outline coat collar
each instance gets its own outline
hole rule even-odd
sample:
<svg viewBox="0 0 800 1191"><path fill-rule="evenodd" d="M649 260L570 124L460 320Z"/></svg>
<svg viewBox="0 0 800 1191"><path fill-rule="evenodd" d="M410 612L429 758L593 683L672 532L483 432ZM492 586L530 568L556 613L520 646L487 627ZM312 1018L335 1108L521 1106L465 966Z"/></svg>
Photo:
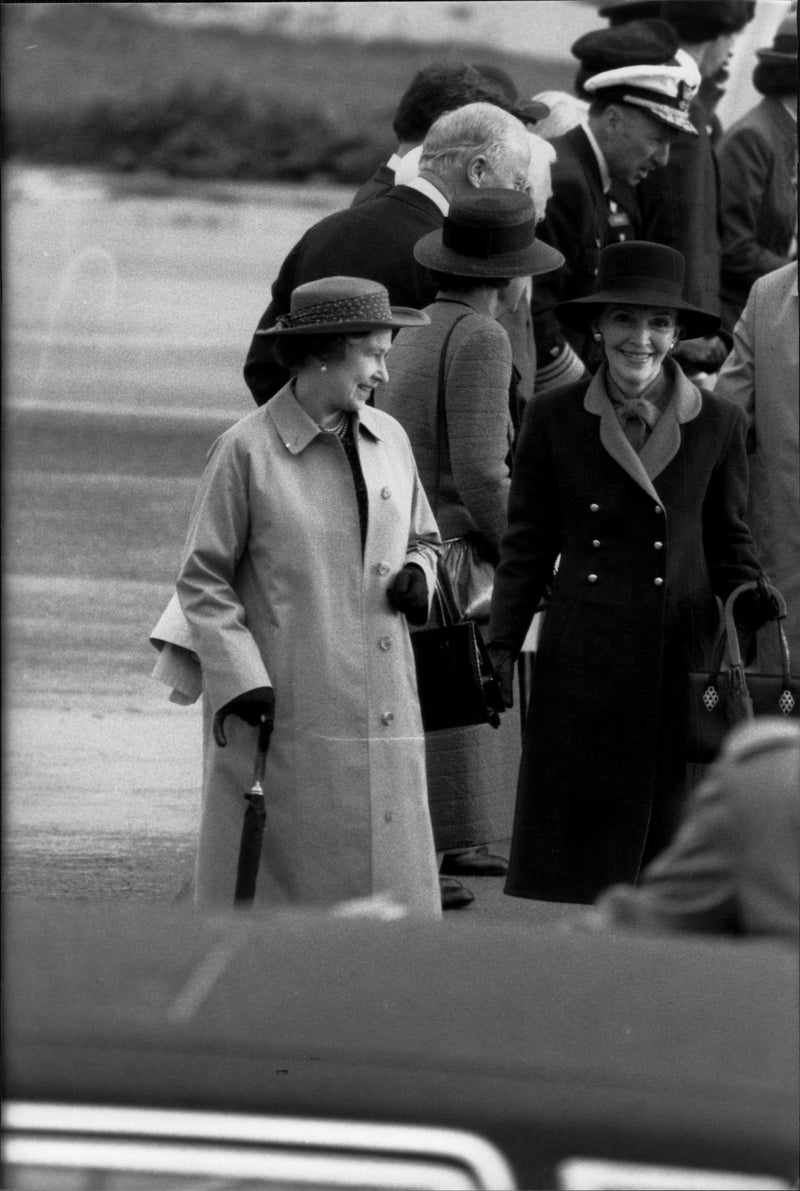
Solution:
<svg viewBox="0 0 800 1191"><path fill-rule="evenodd" d="M325 437L319 427L309 416L295 398L293 388L293 380L289 382L275 394L264 406L267 415L271 418L281 440L289 452L296 455L301 453L315 439ZM358 414L356 423L359 433L376 440L381 438L376 411L366 405Z"/></svg>
<svg viewBox="0 0 800 1191"><path fill-rule="evenodd" d="M584 397L584 408L590 413L600 417L600 439L605 450L654 500L660 500L653 483L677 454L681 443L681 425L697 417L702 407L702 395L673 360L665 360L664 367L671 385L670 400L639 455L634 451L623 430L607 391L606 382L606 365L602 364L592 379Z"/></svg>

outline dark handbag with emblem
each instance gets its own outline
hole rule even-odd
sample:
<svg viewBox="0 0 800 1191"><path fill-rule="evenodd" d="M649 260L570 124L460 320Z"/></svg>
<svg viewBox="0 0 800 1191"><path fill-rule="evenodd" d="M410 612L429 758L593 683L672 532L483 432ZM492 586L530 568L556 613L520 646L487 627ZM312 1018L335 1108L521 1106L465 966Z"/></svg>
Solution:
<svg viewBox="0 0 800 1191"><path fill-rule="evenodd" d="M778 636L781 658L781 674L763 674L746 671L743 664L739 639L734 618L734 604L740 594L757 586L753 581L737 587L726 601L723 631L715 649L710 673L689 673L688 680L687 736L687 760L707 763L715 758L728 731L737 723L759 716L800 717L800 677L792 676L788 644L781 622L786 614L786 603L775 587L767 587L778 603L779 617L773 624ZM767 623L760 632L770 631L771 626Z"/></svg>
<svg viewBox="0 0 800 1191"><path fill-rule="evenodd" d="M505 706L487 649L476 625L470 621L457 622L452 594L446 574L440 570L433 602L435 623L411 631L411 640L415 657L418 693L424 730L428 732L489 723L494 729L500 726L500 714Z"/></svg>

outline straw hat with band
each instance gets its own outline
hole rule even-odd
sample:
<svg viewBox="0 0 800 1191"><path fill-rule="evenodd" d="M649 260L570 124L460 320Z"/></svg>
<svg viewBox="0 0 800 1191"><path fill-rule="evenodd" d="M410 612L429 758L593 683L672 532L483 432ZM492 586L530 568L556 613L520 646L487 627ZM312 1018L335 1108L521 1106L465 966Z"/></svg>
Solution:
<svg viewBox="0 0 800 1191"><path fill-rule="evenodd" d="M688 117L689 106L699 87L701 79L695 63L684 51L678 50L673 63L632 65L604 71L585 80L582 85L585 92L607 102L617 102L640 108L653 118L685 133L697 135L697 130Z"/></svg>
<svg viewBox="0 0 800 1191"><path fill-rule="evenodd" d="M414 246L414 256L419 263L438 272L460 277L507 278L545 273L560 268L564 261L562 254L545 243L536 240L534 204L528 195L507 189L486 188L453 198L441 229L423 236Z"/></svg>
<svg viewBox="0 0 800 1191"><path fill-rule="evenodd" d="M380 283L362 278L343 276L333 276L306 283L295 288L290 297L290 312L280 316L275 325L267 329L258 330L256 334L275 337L280 336L360 333L383 329L394 330L402 327L426 325L430 321L425 313L405 307L390 307L387 288Z"/></svg>
<svg viewBox="0 0 800 1191"><path fill-rule="evenodd" d="M584 331L592 319L597 317L608 303L674 309L686 337L691 339L713 335L718 331L721 321L717 315L692 305L683 299L685 264L683 254L671 248L647 241L627 241L607 246L600 253L598 274L594 291L587 296L558 304L555 308L557 318Z"/></svg>

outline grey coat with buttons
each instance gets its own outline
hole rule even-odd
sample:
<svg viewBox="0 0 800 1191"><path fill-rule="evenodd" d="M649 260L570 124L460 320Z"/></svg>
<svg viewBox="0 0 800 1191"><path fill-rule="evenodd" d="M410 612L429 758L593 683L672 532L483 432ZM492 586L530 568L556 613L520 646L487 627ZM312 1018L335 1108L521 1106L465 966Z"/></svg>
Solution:
<svg viewBox="0 0 800 1191"><path fill-rule="evenodd" d="M439 537L404 430L388 414L365 408L355 431L368 500L368 529L363 559L355 486L341 441L320 431L294 399L290 385L221 436L212 449L195 502L177 592L203 672L206 729L213 713L234 697L263 685L274 687L277 711L264 780L268 819L255 901L262 904L327 904L387 891L413 912L435 918L441 914L437 869L426 794L425 745L417 696L414 661L405 617L392 609L386 595L388 584L407 561L419 564L432 587ZM197 880L199 902L232 904L245 792L251 785L257 731L232 715L226 720L227 748L217 747L206 730L203 802Z"/></svg>
<svg viewBox="0 0 800 1191"><path fill-rule="evenodd" d="M686 677L689 670L707 668L718 627L718 605L739 583L756 577L760 569L744 514L747 500L746 422L734 404L697 389L671 360L666 363L673 386L670 401L639 456L626 439L606 391L603 367L592 379L533 400L527 407L515 458L507 527L494 587L490 636L519 649L539 599L550 583L553 589L538 645L519 781L507 893L553 901L591 902L604 887L616 882L636 882L642 864L670 839L681 810L686 779L684 726Z"/></svg>

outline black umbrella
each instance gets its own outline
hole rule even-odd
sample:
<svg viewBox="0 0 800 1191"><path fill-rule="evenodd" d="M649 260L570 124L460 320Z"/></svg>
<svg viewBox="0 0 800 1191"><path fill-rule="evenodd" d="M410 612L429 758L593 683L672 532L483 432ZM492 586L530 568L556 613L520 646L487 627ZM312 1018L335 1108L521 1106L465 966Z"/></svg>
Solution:
<svg viewBox="0 0 800 1191"><path fill-rule="evenodd" d="M252 788L243 795L247 803L243 823L238 862L234 904L253 903L266 821L265 799L262 785L264 777L267 753L273 725L271 721L263 718L259 727Z"/></svg>

